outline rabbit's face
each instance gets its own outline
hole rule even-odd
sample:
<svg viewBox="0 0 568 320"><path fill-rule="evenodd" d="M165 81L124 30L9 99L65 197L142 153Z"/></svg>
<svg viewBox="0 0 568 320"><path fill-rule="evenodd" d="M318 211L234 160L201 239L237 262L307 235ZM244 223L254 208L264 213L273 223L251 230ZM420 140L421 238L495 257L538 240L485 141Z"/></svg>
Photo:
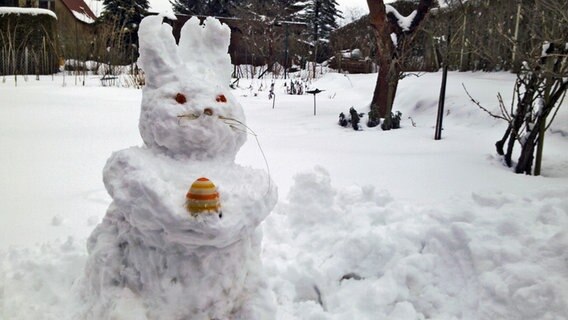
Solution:
<svg viewBox="0 0 568 320"><path fill-rule="evenodd" d="M139 127L143 140L147 146L164 152L172 156L183 156L203 160L209 159L234 160L236 153L246 139L246 129L243 111L240 105L229 91L230 74L232 70L230 58L227 52L230 40L230 28L213 18L207 18L202 24L195 16L187 21L181 30L179 45L175 42L171 27L163 22L163 16L149 16L142 20L139 30L140 48L140 56L138 63L145 72L146 78L146 85L143 92L142 108Z"/></svg>
<svg viewBox="0 0 568 320"><path fill-rule="evenodd" d="M148 90L144 93L139 128L145 144L150 147L159 149L171 155L178 156L187 156L198 160L219 159L234 160L236 153L246 140L246 131L244 115L240 105L229 91L217 87L211 88L201 83L192 82L185 84L174 82L156 90Z"/></svg>

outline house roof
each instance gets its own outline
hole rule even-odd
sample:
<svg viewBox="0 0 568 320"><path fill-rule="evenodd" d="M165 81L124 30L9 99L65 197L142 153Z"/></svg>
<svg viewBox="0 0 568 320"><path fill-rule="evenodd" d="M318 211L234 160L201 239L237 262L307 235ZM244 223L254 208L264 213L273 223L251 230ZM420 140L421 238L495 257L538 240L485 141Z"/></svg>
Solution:
<svg viewBox="0 0 568 320"><path fill-rule="evenodd" d="M90 24L95 22L97 18L96 16L89 7L83 0L60 0L75 17L77 19L85 23Z"/></svg>

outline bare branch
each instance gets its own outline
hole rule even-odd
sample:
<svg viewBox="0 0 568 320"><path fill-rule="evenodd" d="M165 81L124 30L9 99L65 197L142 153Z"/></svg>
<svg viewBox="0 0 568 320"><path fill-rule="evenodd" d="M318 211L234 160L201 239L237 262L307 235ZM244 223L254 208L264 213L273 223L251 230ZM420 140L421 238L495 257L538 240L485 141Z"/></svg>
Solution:
<svg viewBox="0 0 568 320"><path fill-rule="evenodd" d="M488 114L492 117L499 119L506 120L504 121L510 122L510 120L503 116L497 115L493 113L481 105L480 102L474 99L467 90L464 84L462 82L462 87L463 87L466 93L472 102L477 105L477 106Z"/></svg>
<svg viewBox="0 0 568 320"><path fill-rule="evenodd" d="M502 97L500 93L498 93L497 96L499 103L499 107L503 116L504 116L509 123L510 123L514 120L513 119L511 115L506 109L505 104Z"/></svg>

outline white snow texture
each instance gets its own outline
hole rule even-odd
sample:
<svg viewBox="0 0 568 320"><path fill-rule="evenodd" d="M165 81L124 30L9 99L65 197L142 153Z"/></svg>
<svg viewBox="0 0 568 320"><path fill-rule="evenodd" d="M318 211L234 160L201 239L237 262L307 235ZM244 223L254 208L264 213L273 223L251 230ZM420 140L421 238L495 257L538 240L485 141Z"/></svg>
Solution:
<svg viewBox="0 0 568 320"><path fill-rule="evenodd" d="M179 47L175 43L170 27L162 22L161 15L144 18L140 26L140 65L146 74L147 85L144 89L139 127L145 146L131 148L114 153L108 161L103 172L105 186L113 200L103 220L92 233L88 241L89 254L85 274L75 287L84 307L76 317L90 319L128 318L142 319L273 319L275 312L275 301L264 279L260 258L261 232L256 228L272 210L277 200L277 190L268 175L261 171L242 167L234 163L235 155L246 139L246 128L242 107L228 90L230 62L227 52L230 29L213 18L207 18L201 26L197 18L190 19L183 27ZM191 217L184 207L185 195L192 182L203 175L216 184L221 197L222 215L210 214Z"/></svg>
<svg viewBox="0 0 568 320"><path fill-rule="evenodd" d="M388 192L375 190L372 186L335 187L327 170L317 166L313 172L297 174L286 204L280 205L264 224L265 232L279 241L264 249L263 259L271 262L267 272L279 300L299 301L292 308L280 311L288 316L281 319L323 319L334 320L365 319L410 320L423 319L457 319L468 320L491 319L559 319L568 319L566 268L568 253L565 249L568 234L566 230L568 203L566 190L537 193L530 198L510 195L484 195L472 193L470 198L454 199L440 208L409 205L391 198Z"/></svg>

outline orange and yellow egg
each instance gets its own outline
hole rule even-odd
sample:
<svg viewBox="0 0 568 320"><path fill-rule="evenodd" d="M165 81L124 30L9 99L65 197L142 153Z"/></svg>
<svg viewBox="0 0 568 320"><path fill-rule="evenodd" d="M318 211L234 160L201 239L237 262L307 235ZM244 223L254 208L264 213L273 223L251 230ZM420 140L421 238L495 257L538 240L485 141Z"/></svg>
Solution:
<svg viewBox="0 0 568 320"><path fill-rule="evenodd" d="M185 207L192 216L196 216L202 214L219 214L221 209L219 193L218 194L217 187L210 180L204 177L200 177L191 186L186 195L186 200Z"/></svg>

